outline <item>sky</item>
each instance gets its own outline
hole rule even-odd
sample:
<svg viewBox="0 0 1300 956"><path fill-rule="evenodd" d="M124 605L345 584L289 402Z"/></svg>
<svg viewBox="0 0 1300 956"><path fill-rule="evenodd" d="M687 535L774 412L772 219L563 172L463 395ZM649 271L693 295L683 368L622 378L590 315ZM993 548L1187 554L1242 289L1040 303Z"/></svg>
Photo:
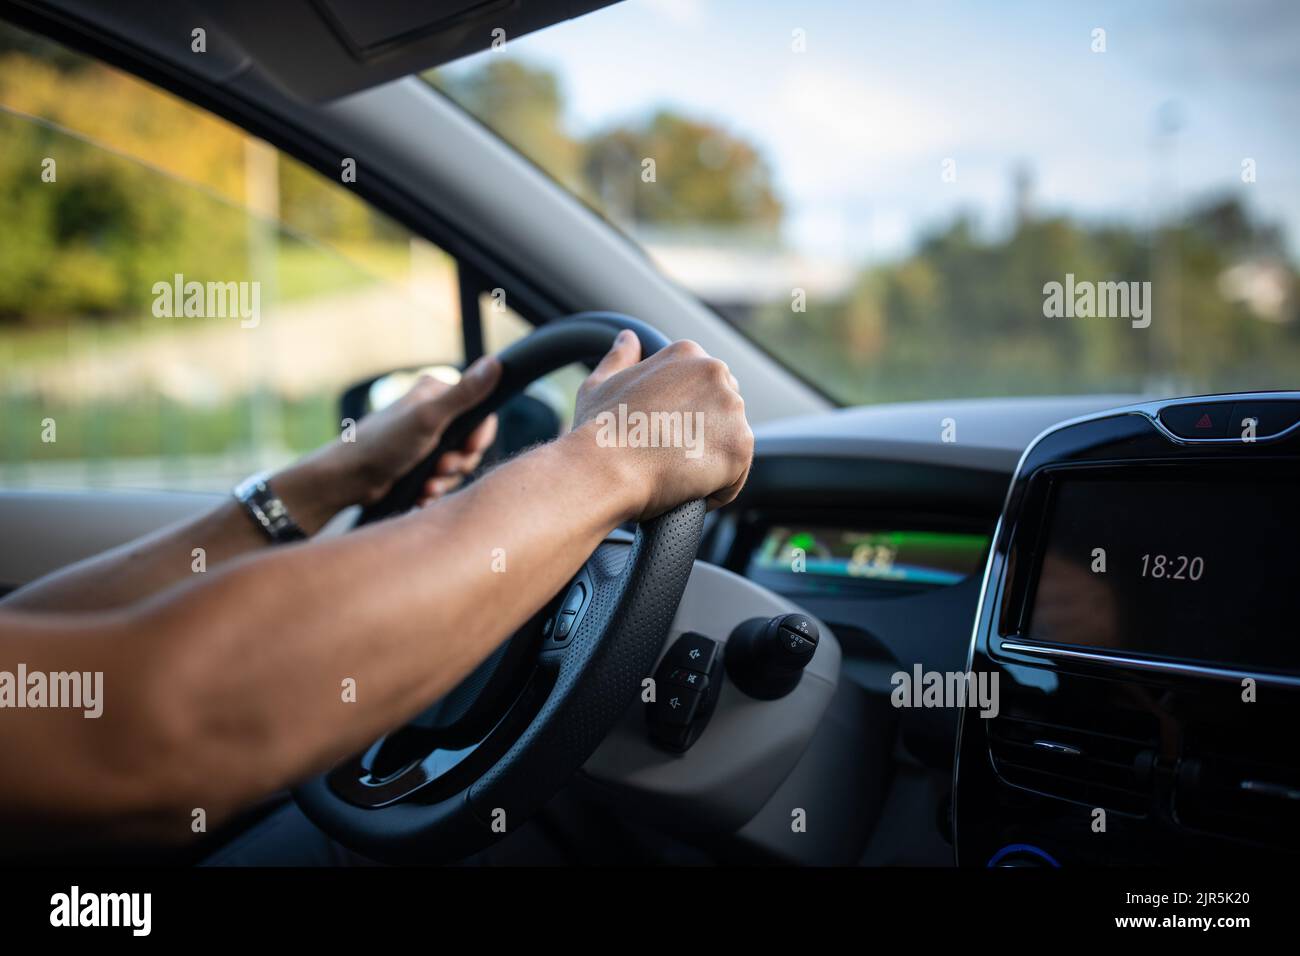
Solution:
<svg viewBox="0 0 1300 956"><path fill-rule="evenodd" d="M1089 3L908 0L626 0L586 16L506 43L509 53L560 74L571 132L582 135L664 106L715 123L757 145L767 159L787 211L785 238L792 247L814 255L876 260L905 254L924 231L940 227L960 211L972 212L989 232L1011 222L1013 171L1028 169L1037 211L1142 226L1211 195L1237 194L1257 213L1284 226L1293 258L1300 243L1300 0L1151 0ZM1242 183L1242 162L1254 160L1255 182ZM945 160L954 160L955 182L941 177ZM804 31L804 52L792 50L795 29ZM1095 30L1104 30L1105 52L1094 52ZM452 66L471 69L487 52Z"/></svg>

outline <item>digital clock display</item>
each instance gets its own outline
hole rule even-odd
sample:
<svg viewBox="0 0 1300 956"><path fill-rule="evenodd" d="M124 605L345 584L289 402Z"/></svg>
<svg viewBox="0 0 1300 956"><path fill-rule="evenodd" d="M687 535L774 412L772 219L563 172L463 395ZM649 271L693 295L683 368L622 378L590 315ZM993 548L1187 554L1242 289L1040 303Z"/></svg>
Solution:
<svg viewBox="0 0 1300 956"><path fill-rule="evenodd" d="M1280 481L1222 482L1065 479L1057 482L1025 637L1033 640L1118 653L1242 668L1291 671L1300 667L1299 643L1290 637L1300 619L1300 587L1295 586L1300 563L1300 503L1294 483Z"/></svg>

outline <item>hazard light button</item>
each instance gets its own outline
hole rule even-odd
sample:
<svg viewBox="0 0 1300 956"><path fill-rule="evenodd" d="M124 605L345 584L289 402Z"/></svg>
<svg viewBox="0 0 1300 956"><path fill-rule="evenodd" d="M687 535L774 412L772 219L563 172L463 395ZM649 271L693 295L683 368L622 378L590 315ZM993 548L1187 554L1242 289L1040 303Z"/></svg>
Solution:
<svg viewBox="0 0 1300 956"><path fill-rule="evenodd" d="M1169 431L1179 437L1193 439L1226 438L1232 403L1217 402L1219 403L1197 403L1167 406L1159 411L1159 419Z"/></svg>

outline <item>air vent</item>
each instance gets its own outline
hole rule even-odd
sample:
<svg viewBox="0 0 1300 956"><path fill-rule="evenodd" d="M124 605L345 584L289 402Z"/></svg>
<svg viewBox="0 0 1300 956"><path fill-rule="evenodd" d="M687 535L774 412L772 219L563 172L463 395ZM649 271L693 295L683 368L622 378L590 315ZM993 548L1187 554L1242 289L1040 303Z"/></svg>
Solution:
<svg viewBox="0 0 1300 956"><path fill-rule="evenodd" d="M1300 770L1255 758L1207 752L1201 756L1185 757L1179 768L1174 808L1178 820L1184 826L1221 835L1300 850Z"/></svg>
<svg viewBox="0 0 1300 956"><path fill-rule="evenodd" d="M1135 815L1147 815L1154 798L1151 782L1156 759L1155 741L1003 715L989 721L987 731L992 760L997 773L1011 785L1092 806Z"/></svg>

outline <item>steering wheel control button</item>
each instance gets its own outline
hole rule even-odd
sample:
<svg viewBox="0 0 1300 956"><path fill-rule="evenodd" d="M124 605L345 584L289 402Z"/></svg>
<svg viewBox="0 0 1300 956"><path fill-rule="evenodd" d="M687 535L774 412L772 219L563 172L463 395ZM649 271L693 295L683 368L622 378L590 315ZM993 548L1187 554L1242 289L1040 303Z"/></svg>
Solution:
<svg viewBox="0 0 1300 956"><path fill-rule="evenodd" d="M1300 403L1283 401L1253 401L1235 403L1229 419L1227 437L1245 441L1250 440L1249 436L1258 439L1273 437L1293 427L1300 419Z"/></svg>
<svg viewBox="0 0 1300 956"><path fill-rule="evenodd" d="M580 623L590 603L594 587L585 567L563 593L554 613L546 622L543 628L543 652L564 648L577 632Z"/></svg>
<svg viewBox="0 0 1300 956"><path fill-rule="evenodd" d="M585 602L586 590L582 582L578 581L570 589L561 607L562 613L566 613L571 612L575 614L580 610Z"/></svg>
<svg viewBox="0 0 1300 956"><path fill-rule="evenodd" d="M1221 439L1229 436L1228 426L1232 411L1232 403L1195 403L1166 406L1159 411L1160 422L1177 437L1188 439Z"/></svg>
<svg viewBox="0 0 1300 956"><path fill-rule="evenodd" d="M662 715L664 722L671 724L684 726L689 725L696 715L702 696L700 692L682 688L665 688L665 697Z"/></svg>
<svg viewBox="0 0 1300 956"><path fill-rule="evenodd" d="M677 639L664 656L655 673L655 700L646 705L647 723L651 740L662 748L678 753L686 751L702 733L715 707L722 685L723 659L716 642L702 635L688 632Z"/></svg>
<svg viewBox="0 0 1300 956"><path fill-rule="evenodd" d="M577 612L573 610L565 610L560 613L557 622L554 638L557 642L567 639L570 635L577 616Z"/></svg>
<svg viewBox="0 0 1300 956"><path fill-rule="evenodd" d="M803 614L793 613L767 619L753 618L741 623L728 639L726 654L726 670L732 681L749 696L765 700L777 699L791 692L798 684L804 669L815 654L819 640L819 631L812 619Z"/></svg>
<svg viewBox="0 0 1300 956"><path fill-rule="evenodd" d="M706 674L683 668L675 668L668 674L667 681L672 684L698 690L707 686L708 678Z"/></svg>
<svg viewBox="0 0 1300 956"><path fill-rule="evenodd" d="M717 643L709 638L693 633L685 633L678 639L670 650L668 657L674 665L692 670L707 673L712 667L717 650Z"/></svg>

